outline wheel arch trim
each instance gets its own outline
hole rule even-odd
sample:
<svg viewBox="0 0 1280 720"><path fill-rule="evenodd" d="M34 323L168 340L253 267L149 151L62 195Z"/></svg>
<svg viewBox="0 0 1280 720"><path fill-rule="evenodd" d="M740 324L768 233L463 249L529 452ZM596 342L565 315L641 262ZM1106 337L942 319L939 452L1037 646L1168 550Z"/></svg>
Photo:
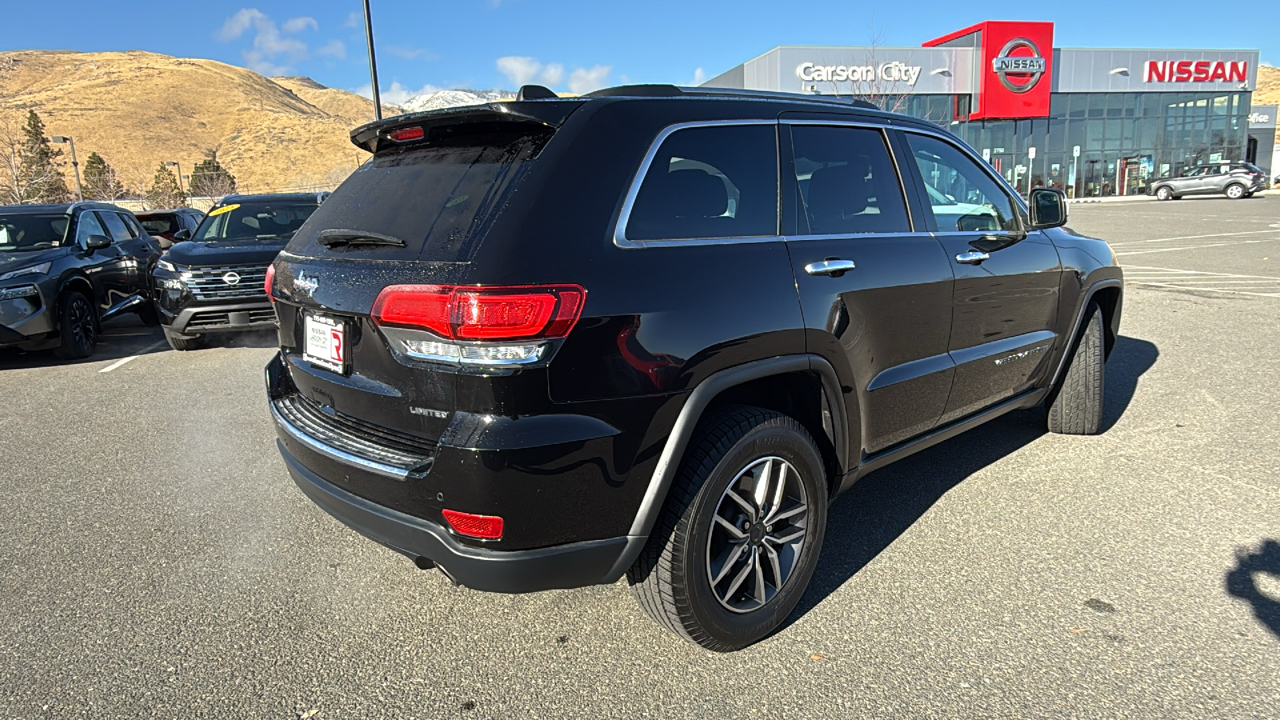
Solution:
<svg viewBox="0 0 1280 720"><path fill-rule="evenodd" d="M1082 326L1086 312L1099 291L1108 288L1116 288L1120 290L1120 294L1115 311L1116 315L1113 319L1114 329L1118 336L1119 314L1121 310L1123 301L1123 280L1119 278L1105 278L1097 281L1088 286L1083 295L1083 300L1078 306L1070 333L1063 336L1062 350L1050 383L1046 387L1053 388L1057 386L1066 368L1072 346Z"/></svg>

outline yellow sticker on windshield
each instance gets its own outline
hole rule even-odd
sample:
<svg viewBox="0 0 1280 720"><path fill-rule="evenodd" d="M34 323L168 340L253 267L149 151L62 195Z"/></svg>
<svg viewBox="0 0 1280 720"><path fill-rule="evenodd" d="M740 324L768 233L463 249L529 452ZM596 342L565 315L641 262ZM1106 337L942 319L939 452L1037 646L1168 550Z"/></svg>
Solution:
<svg viewBox="0 0 1280 720"><path fill-rule="evenodd" d="M241 206L238 204L232 204L224 206L211 210L206 216L211 217L231 211Z"/></svg>

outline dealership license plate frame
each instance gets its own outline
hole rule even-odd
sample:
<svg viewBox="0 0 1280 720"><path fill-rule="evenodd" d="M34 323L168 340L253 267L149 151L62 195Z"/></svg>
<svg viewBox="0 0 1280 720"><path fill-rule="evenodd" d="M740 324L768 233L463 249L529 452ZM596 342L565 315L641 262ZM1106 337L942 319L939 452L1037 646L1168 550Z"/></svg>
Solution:
<svg viewBox="0 0 1280 720"><path fill-rule="evenodd" d="M350 354L347 342L349 335L346 324L343 320L327 315L307 311L303 316L304 322L303 357L309 364L344 376L348 374L350 365ZM335 354L332 342L336 338L339 343ZM322 337L326 340L320 343Z"/></svg>

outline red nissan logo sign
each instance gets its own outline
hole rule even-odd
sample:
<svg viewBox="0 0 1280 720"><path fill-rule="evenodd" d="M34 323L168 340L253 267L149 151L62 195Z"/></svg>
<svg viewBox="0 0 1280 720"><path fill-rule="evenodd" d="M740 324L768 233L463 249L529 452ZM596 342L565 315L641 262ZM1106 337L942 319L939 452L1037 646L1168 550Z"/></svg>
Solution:
<svg viewBox="0 0 1280 720"><path fill-rule="evenodd" d="M1005 88L1015 93L1025 93L1035 87L1046 70L1046 61L1034 43L1026 38L1015 38L1008 41L992 61L993 69Z"/></svg>

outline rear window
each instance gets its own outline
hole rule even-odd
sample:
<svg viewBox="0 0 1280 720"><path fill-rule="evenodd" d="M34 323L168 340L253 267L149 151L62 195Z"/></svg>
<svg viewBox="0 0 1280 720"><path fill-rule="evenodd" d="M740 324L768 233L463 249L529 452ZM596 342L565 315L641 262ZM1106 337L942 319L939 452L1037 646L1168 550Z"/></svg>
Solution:
<svg viewBox="0 0 1280 720"><path fill-rule="evenodd" d="M140 219L142 225L149 235L171 235L180 229L176 215L170 214L164 215L150 215Z"/></svg>
<svg viewBox="0 0 1280 720"><path fill-rule="evenodd" d="M290 252L309 256L339 254L389 260L468 261L513 188L524 175L552 133L540 126L458 126L456 132L416 144L384 150L369 159L326 199L304 230L287 247ZM362 233L403 241L405 247L354 245L330 248L318 243L320 231Z"/></svg>

